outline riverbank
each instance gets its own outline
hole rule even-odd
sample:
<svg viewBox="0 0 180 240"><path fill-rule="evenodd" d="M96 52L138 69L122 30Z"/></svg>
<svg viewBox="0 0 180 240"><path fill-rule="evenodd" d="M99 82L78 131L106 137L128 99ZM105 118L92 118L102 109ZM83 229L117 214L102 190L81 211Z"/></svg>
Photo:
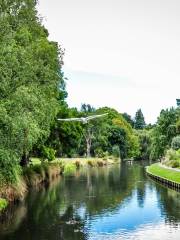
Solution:
<svg viewBox="0 0 180 240"><path fill-rule="evenodd" d="M5 209L8 203L8 202L19 201L23 200L30 188L34 187L37 188L41 187L43 184L47 184L60 175L65 175L72 174L78 169L82 167L101 167L106 166L112 164L119 163L119 159L112 157L106 158L75 158L71 159L65 158L61 159L57 159L51 162L42 162L37 158L32 158L29 166L22 169L22 175L18 177L18 180L16 184L4 184L0 189L0 200L3 199L0 203L0 211ZM4 204L6 200L7 204Z"/></svg>
<svg viewBox="0 0 180 240"><path fill-rule="evenodd" d="M148 167L147 167L146 171L148 174L156 179L157 177L157 180L168 185L173 186L175 185L177 187L179 186L180 188L180 172L175 169L171 168L167 168L167 167L160 164L160 163L157 163L153 164Z"/></svg>

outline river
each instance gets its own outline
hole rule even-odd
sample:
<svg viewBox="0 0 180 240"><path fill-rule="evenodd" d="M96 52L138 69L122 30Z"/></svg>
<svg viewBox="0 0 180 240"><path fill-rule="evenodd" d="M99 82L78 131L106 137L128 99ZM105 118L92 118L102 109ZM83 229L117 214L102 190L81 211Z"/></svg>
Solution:
<svg viewBox="0 0 180 240"><path fill-rule="evenodd" d="M33 189L22 203L9 207L7 213L0 221L0 239L5 240L124 240L128 239L141 240L176 240L180 239L180 194L172 190L168 189L153 181L146 176L145 169L146 162L127 164L113 165L109 167L82 169L78 171L73 175L59 177L49 185L38 190Z"/></svg>

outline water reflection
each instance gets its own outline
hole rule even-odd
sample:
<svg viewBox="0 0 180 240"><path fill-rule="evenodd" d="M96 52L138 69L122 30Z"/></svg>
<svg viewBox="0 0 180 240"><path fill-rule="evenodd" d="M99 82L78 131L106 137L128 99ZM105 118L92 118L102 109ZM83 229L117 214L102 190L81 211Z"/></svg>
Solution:
<svg viewBox="0 0 180 240"><path fill-rule="evenodd" d="M118 165L106 168L93 169L77 171L75 176L69 176L58 179L49 186L38 191L33 190L26 199L26 201L18 206L12 207L6 217L6 221L0 221L0 239L13 239L53 240L60 239L64 240L107 239L143 239L175 239L179 239L180 235L180 194L172 190L167 189L155 183L146 177L143 165L136 163L131 166L127 164Z"/></svg>

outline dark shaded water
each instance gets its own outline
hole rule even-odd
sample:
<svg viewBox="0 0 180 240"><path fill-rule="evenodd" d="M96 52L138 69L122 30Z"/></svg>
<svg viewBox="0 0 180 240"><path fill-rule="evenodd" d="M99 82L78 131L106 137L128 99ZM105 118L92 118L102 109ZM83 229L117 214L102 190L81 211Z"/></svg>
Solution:
<svg viewBox="0 0 180 240"><path fill-rule="evenodd" d="M28 196L25 201L17 206L11 207L4 221L0 221L0 239L5 240L82 240L88 239L93 240L113 240L111 239L119 240L132 239L139 240L143 239L157 240L180 239L180 194L174 191L157 184L148 178L146 176L143 164L137 163L131 165L125 164L104 168L83 170L76 172L75 176L62 177L53 182L48 188L44 188L39 191L33 190Z"/></svg>

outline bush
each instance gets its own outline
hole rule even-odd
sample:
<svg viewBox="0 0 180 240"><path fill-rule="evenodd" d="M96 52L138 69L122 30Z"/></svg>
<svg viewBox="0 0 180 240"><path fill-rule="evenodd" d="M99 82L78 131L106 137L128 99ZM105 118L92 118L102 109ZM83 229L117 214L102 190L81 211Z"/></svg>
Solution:
<svg viewBox="0 0 180 240"><path fill-rule="evenodd" d="M107 156L107 153L102 150L101 148L97 148L95 151L95 156L99 158L102 158Z"/></svg>
<svg viewBox="0 0 180 240"><path fill-rule="evenodd" d="M176 151L172 149L171 149L167 151L166 155L166 159L169 160L180 160L180 150Z"/></svg>
<svg viewBox="0 0 180 240"><path fill-rule="evenodd" d="M0 184L7 183L17 183L22 173L22 170L20 166L19 167L18 157L10 150L8 150L0 149Z"/></svg>
<svg viewBox="0 0 180 240"><path fill-rule="evenodd" d="M170 163L170 165L172 168L176 168L180 167L180 162L176 160L172 160Z"/></svg>
<svg viewBox="0 0 180 240"><path fill-rule="evenodd" d="M55 158L56 150L54 150L54 149L49 147L43 146L42 151L42 159L44 160L48 159L46 160L51 161L55 160L56 156Z"/></svg>
<svg viewBox="0 0 180 240"><path fill-rule="evenodd" d="M176 150L180 149L180 136L177 136L173 138L172 141L171 145L172 149Z"/></svg>

